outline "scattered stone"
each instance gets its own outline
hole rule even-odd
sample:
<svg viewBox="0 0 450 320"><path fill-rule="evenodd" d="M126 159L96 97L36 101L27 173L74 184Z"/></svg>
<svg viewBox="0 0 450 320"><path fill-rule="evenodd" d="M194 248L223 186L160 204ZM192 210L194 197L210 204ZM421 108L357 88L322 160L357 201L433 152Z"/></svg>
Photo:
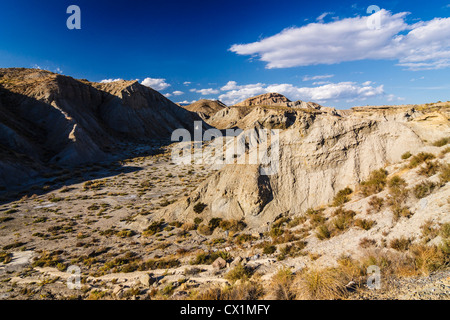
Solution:
<svg viewBox="0 0 450 320"><path fill-rule="evenodd" d="M220 270L226 267L227 263L223 258L219 257L213 262L212 266L214 270Z"/></svg>
<svg viewBox="0 0 450 320"><path fill-rule="evenodd" d="M152 275L153 274L144 274L139 277L139 282L146 287L148 287L152 285L156 280Z"/></svg>

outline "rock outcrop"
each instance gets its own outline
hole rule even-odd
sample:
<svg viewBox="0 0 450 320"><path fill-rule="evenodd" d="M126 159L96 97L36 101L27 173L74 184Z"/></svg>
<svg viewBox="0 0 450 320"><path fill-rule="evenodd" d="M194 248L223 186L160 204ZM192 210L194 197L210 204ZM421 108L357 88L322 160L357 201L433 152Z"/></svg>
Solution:
<svg viewBox="0 0 450 320"><path fill-rule="evenodd" d="M388 117L383 113L372 114L370 118L362 117L357 113L350 113L346 116L334 116L327 113L306 113L298 114L293 124L286 129L279 132L279 154L276 172L271 175L263 175L258 164L228 164L198 187L196 191L188 197L160 211L158 215L183 220L193 219L196 215L192 209L198 201L207 205L202 215L209 218L218 217L226 219L244 219L250 225L256 228L263 228L281 214L292 215L301 213L312 207L327 205L338 191L346 187L354 187L369 176L371 171L381 168L387 164L399 162L402 154L409 151L413 154L431 147L429 141L433 141L450 135L449 110L431 111L404 110L392 108L388 111L393 116ZM251 130L261 130L256 127Z"/></svg>

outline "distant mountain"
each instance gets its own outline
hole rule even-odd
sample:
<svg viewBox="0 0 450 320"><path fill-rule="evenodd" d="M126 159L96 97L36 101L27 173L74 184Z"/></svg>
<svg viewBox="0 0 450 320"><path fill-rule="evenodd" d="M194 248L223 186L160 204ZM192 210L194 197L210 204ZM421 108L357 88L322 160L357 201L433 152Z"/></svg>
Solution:
<svg viewBox="0 0 450 320"><path fill-rule="evenodd" d="M187 110L198 113L202 118L208 118L219 111L222 110L227 107L225 104L218 100L214 100L202 99L189 105L183 107Z"/></svg>
<svg viewBox="0 0 450 320"><path fill-rule="evenodd" d="M239 103L235 104L235 106L260 106L264 105L269 106L287 106L287 103L291 102L290 100L283 95L278 93L265 93L267 94L263 94L253 97L249 98Z"/></svg>

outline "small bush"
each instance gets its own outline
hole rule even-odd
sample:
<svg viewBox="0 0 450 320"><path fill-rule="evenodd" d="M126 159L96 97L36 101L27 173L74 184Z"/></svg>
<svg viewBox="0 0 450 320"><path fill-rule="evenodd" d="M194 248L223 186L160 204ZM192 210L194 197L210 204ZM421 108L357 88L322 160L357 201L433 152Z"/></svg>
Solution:
<svg viewBox="0 0 450 320"><path fill-rule="evenodd" d="M443 246L439 247L435 245L430 246L428 245L413 245L410 250L412 254L414 260L415 268L419 273L425 275L429 275L430 273L441 269L448 268L450 261L450 256L448 251L446 252Z"/></svg>
<svg viewBox="0 0 450 320"><path fill-rule="evenodd" d="M164 219L159 221L156 221L152 222L150 226L149 226L143 231L143 235L146 236L151 236L156 234L157 233L162 232L165 225Z"/></svg>
<svg viewBox="0 0 450 320"><path fill-rule="evenodd" d="M434 146L441 147L446 145L450 143L450 137L446 137L441 139L440 139L434 142L433 145Z"/></svg>
<svg viewBox="0 0 450 320"><path fill-rule="evenodd" d="M263 248L263 254L272 254L277 250L276 246L268 244L266 244Z"/></svg>
<svg viewBox="0 0 450 320"><path fill-rule="evenodd" d="M345 287L347 280L342 278L335 269L324 269L320 270L309 270L302 273L297 281L298 285L297 298L301 299L316 300L342 299L346 294Z"/></svg>
<svg viewBox="0 0 450 320"><path fill-rule="evenodd" d="M316 236L319 240L323 240L328 239L331 237L331 233L327 226L325 225L320 225L316 230Z"/></svg>
<svg viewBox="0 0 450 320"><path fill-rule="evenodd" d="M353 191L352 189L347 187L347 188L340 190L333 199L332 206L337 207L335 206L340 206L349 201L348 195L350 195Z"/></svg>
<svg viewBox="0 0 450 320"><path fill-rule="evenodd" d="M203 235L208 236L212 234L213 232L209 226L205 224L200 224L197 228L198 233L199 233Z"/></svg>
<svg viewBox="0 0 450 320"><path fill-rule="evenodd" d="M249 234L240 234L240 235L236 237L235 242L236 244L241 245L246 242L252 241L258 239Z"/></svg>
<svg viewBox="0 0 450 320"><path fill-rule="evenodd" d="M231 281L243 280L247 280L251 277L252 273L250 269L246 266L243 266L240 262L238 265L228 272L225 276L225 278Z"/></svg>
<svg viewBox="0 0 450 320"><path fill-rule="evenodd" d="M410 168L414 168L426 161L431 160L432 160L436 157L433 154L429 153L422 152L412 157L409 163L408 167Z"/></svg>
<svg viewBox="0 0 450 320"><path fill-rule="evenodd" d="M426 161L424 166L423 166L416 172L419 174L428 177L430 177L436 174L439 170L441 166L439 162L437 161Z"/></svg>
<svg viewBox="0 0 450 320"><path fill-rule="evenodd" d="M372 213L373 212L377 213L380 211L384 204L384 199L381 198L376 196L372 196L369 201L368 203L370 207L369 208L368 213Z"/></svg>
<svg viewBox="0 0 450 320"><path fill-rule="evenodd" d="M442 225L440 229L439 234L443 239L450 239L450 223L446 223Z"/></svg>
<svg viewBox="0 0 450 320"><path fill-rule="evenodd" d="M242 220L230 219L232 220L224 220L220 221L219 227L225 231L229 231L236 232L242 231L247 227L246 223Z"/></svg>
<svg viewBox="0 0 450 320"><path fill-rule="evenodd" d="M200 225L200 223L204 220L202 218L198 217L194 218L194 221L193 221L195 225Z"/></svg>
<svg viewBox="0 0 450 320"><path fill-rule="evenodd" d="M399 238L391 240L390 244L388 245L393 249L394 249L398 251L404 251L408 250L411 244L412 240L408 238L402 237L400 238Z"/></svg>
<svg viewBox="0 0 450 320"><path fill-rule="evenodd" d="M211 218L208 224L208 226L212 231L216 229L220 224L222 220L221 218Z"/></svg>
<svg viewBox="0 0 450 320"><path fill-rule="evenodd" d="M316 227L322 224L326 221L326 218L323 216L322 211L316 210L318 211L312 210L308 210L307 213L308 217L309 215L309 220L310 224L314 227Z"/></svg>
<svg viewBox="0 0 450 320"><path fill-rule="evenodd" d="M440 174L439 176L441 184L444 184L450 181L450 164L446 163L440 167Z"/></svg>
<svg viewBox="0 0 450 320"><path fill-rule="evenodd" d="M402 178L396 175L389 179L388 184L388 186L391 191L405 187L406 187L406 181Z"/></svg>
<svg viewBox="0 0 450 320"><path fill-rule="evenodd" d="M59 255L60 253L59 251L49 252L45 251L37 258L36 258L32 264L33 267L54 267L61 263L61 260Z"/></svg>
<svg viewBox="0 0 450 320"><path fill-rule="evenodd" d="M362 238L359 243L359 246L362 248L367 249L367 248L376 246L376 241L373 239L366 238Z"/></svg>
<svg viewBox="0 0 450 320"><path fill-rule="evenodd" d="M433 222L431 219L426 221L425 222L421 227L422 235L427 243L430 240L435 238L439 233L439 229L435 227Z"/></svg>
<svg viewBox="0 0 450 320"><path fill-rule="evenodd" d="M217 252L208 253L204 252L197 254L197 256L190 263L191 265L206 264L210 265L211 264L218 258L220 257L225 260L229 260L231 257L229 253L221 251L217 251Z"/></svg>
<svg viewBox="0 0 450 320"><path fill-rule="evenodd" d="M380 169L371 172L367 180L362 182L361 185L361 190L363 194L363 195L367 196L381 192L384 188L386 184L387 180L387 171L384 169Z"/></svg>
<svg viewBox="0 0 450 320"><path fill-rule="evenodd" d="M444 148L440 153L441 158L442 157L446 155L446 154L450 152L450 147L448 147Z"/></svg>
<svg viewBox="0 0 450 320"><path fill-rule="evenodd" d="M425 197L431 194L436 186L433 182L429 181L423 181L415 186L413 189L413 193L416 198L420 199Z"/></svg>
<svg viewBox="0 0 450 320"><path fill-rule="evenodd" d="M279 269L277 273L272 277L270 286L270 290L275 299L280 300L291 300L295 299L296 294L295 293L295 289L293 285L294 276L292 272L289 268L285 267Z"/></svg>
<svg viewBox="0 0 450 320"><path fill-rule="evenodd" d="M307 243L308 242L302 241L298 241L284 246L280 249L280 254L277 256L278 260L283 260L288 256L293 257L297 257L297 256L302 254L302 250L306 247Z"/></svg>
<svg viewBox="0 0 450 320"><path fill-rule="evenodd" d="M401 218L402 217L410 218L413 214L407 207L400 205L394 205L390 207L392 211L394 216L394 220L397 220Z"/></svg>
<svg viewBox="0 0 450 320"><path fill-rule="evenodd" d="M0 263L2 263L6 264L10 262L11 262L12 258L12 253L4 252L0 252Z"/></svg>
<svg viewBox="0 0 450 320"><path fill-rule="evenodd" d="M198 214L202 213L207 206L207 205L201 202L199 202L195 204L193 208L194 212Z"/></svg>
<svg viewBox="0 0 450 320"><path fill-rule="evenodd" d="M375 221L371 220L363 219L356 219L354 225L364 230L369 230L375 225Z"/></svg>
<svg viewBox="0 0 450 320"><path fill-rule="evenodd" d="M405 153L400 157L404 160L408 159L413 155L409 152L405 152L407 153Z"/></svg>

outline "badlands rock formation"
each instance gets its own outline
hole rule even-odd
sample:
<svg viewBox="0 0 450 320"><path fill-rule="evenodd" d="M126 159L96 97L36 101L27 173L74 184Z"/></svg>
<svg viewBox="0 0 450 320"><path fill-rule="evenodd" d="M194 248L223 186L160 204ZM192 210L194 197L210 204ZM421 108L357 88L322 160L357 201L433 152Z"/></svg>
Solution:
<svg viewBox="0 0 450 320"><path fill-rule="evenodd" d="M192 112L196 112L203 119L208 119L208 118L216 113L221 110L227 108L225 104L218 100L212 100L202 99L187 106L184 106L185 109Z"/></svg>
<svg viewBox="0 0 450 320"><path fill-rule="evenodd" d="M159 215L184 220L194 218L196 214L192 207L199 202L207 204L202 216L213 217L243 219L256 228L264 228L277 217L281 215L294 215L305 211L309 208L327 205L338 191L346 187L353 188L366 178L370 172L401 160L401 155L407 152L415 153L430 148L428 143L450 135L449 116L449 107L427 109L405 106L401 107L357 109L346 112L341 116L319 112L296 111L290 114L288 126L284 110L271 115L272 123L261 121L266 114L260 110L261 114L255 117L254 127L246 130L255 130L261 133L264 128L276 128L276 124L282 124L279 128L288 127L279 131L279 154L276 165L278 170L272 175L261 174L260 166L255 164L228 164L201 185L188 197L161 211ZM228 146L235 142L231 141Z"/></svg>
<svg viewBox="0 0 450 320"><path fill-rule="evenodd" d="M265 93L267 94L263 94L253 97L249 98L239 103L235 104L235 106L260 106L264 105L271 106L285 106L291 101L283 95L278 93Z"/></svg>
<svg viewBox="0 0 450 320"><path fill-rule="evenodd" d="M121 142L134 141L147 141L151 139L168 139L175 128L187 128L192 131L194 120L201 120L196 114L179 107L153 89L143 86L136 81L118 81L110 83L93 83L41 70L40 69L0 69L0 143L1 149L0 184L16 184L28 179L45 170L48 164L69 165L100 161L108 158L110 154Z"/></svg>

